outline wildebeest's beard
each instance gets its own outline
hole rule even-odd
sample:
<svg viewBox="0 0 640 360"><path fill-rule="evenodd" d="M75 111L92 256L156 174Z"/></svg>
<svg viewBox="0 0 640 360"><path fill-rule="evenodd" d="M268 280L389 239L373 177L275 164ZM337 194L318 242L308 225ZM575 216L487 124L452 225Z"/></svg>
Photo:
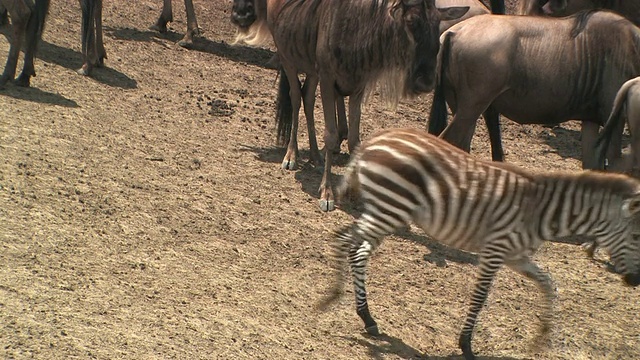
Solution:
<svg viewBox="0 0 640 360"><path fill-rule="evenodd" d="M436 57L439 47L439 14L436 8L428 8L423 0L420 4L412 6L406 6L405 10L404 19L407 27L414 40L415 47L413 63L409 70L407 77L406 89L407 93L414 95L430 91L434 88L436 71L435 70L437 61Z"/></svg>
<svg viewBox="0 0 640 360"><path fill-rule="evenodd" d="M236 25L241 28L248 28L256 21L257 17L257 13L255 7L254 0L234 0L233 2L231 18L232 23Z"/></svg>

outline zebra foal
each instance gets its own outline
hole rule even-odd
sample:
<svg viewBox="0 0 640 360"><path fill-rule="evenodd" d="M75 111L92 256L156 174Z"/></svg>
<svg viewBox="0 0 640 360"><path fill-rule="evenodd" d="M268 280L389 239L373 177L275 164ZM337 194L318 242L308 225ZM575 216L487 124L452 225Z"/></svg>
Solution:
<svg viewBox="0 0 640 360"><path fill-rule="evenodd" d="M466 359L475 359L470 342L477 317L486 300L494 275L504 265L536 283L545 296L541 318L543 336L550 331L555 291L550 276L530 260L543 241L575 234L595 236L597 245L606 249L628 285L640 285L640 245L630 234L638 232L640 213L640 181L623 175L592 172L535 174L505 163L482 161L438 138L418 129L392 129L377 133L363 143L353 156L338 192L343 199L345 195L359 196L364 206L363 214L352 224L338 231L334 243L336 278L331 294L318 305L322 311L341 296L348 259L354 283L357 313L364 322L366 331L371 334L378 334L378 328L369 311L365 286L366 268L369 257L385 237L404 225L414 222L422 228L428 236L448 246L478 254L478 275L469 310L459 340L459 345Z"/></svg>

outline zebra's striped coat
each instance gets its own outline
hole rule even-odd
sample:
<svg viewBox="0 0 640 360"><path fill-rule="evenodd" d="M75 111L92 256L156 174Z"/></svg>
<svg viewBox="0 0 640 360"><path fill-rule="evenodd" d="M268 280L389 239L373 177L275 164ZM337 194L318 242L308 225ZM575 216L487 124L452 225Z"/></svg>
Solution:
<svg viewBox="0 0 640 360"><path fill-rule="evenodd" d="M550 277L529 259L543 242L570 235L587 235L596 237L596 243L609 251L616 266L622 273L627 284L634 286L640 284L640 246L630 234L640 232L635 228L640 207L640 181L622 175L593 172L536 174L505 163L483 161L423 131L414 129L393 129L377 133L363 143L352 158L339 191L342 198L347 194L359 197L364 205L364 211L354 224L338 232L335 244L338 279L332 294L320 307L325 307L341 295L344 275L344 261L348 259L354 278L357 311L369 333L378 333L377 325L369 313L366 297L365 272L368 259L385 236L412 222L421 227L429 237L449 246L479 254L479 273L468 316L460 338L460 344L466 359L474 359L470 343L477 316L485 301L495 273L504 265L536 282L546 296L545 310L541 317L544 335L550 328L552 303L555 293Z"/></svg>

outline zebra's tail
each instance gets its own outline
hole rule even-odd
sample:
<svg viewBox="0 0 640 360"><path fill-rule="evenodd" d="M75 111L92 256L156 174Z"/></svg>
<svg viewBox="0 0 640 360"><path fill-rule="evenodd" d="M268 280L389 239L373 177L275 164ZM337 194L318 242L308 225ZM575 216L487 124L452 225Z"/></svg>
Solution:
<svg viewBox="0 0 640 360"><path fill-rule="evenodd" d="M626 102L627 94L629 90L636 82L629 81L624 83L616 95L611 113L597 139L595 149L596 163L589 167L598 170L605 170L606 153L612 136L614 131L624 119L622 115L622 110Z"/></svg>
<svg viewBox="0 0 640 360"><path fill-rule="evenodd" d="M352 233L352 226L348 226L343 228L335 233L335 238L332 244L333 253L332 254L333 262L332 266L334 269L335 277L329 292L316 306L318 310L323 312L327 310L331 305L340 300L344 293L344 285L347 272L348 253L353 246Z"/></svg>

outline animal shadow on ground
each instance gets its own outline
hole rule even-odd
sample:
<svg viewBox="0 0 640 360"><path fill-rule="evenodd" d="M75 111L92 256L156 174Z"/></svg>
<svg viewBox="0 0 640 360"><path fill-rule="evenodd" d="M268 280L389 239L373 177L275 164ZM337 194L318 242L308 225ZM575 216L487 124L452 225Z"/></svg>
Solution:
<svg viewBox="0 0 640 360"><path fill-rule="evenodd" d="M323 166L314 165L308 162L309 155L309 151L300 149L299 154L298 170L295 173L295 179L301 183L303 191L313 197L318 198L318 189L322 178ZM256 159L263 162L273 163L279 170L287 148L274 146L272 147L258 147L247 145L241 145L241 151L246 151L255 153ZM350 155L345 153L334 154L333 163L334 167L344 167L350 159ZM333 174L332 179L334 186L341 183L342 179L341 175Z"/></svg>
<svg viewBox="0 0 640 360"><path fill-rule="evenodd" d="M79 76L74 72L82 66L82 54L71 49L59 46L55 44L44 41L39 42L36 58L48 63L53 63L73 71L73 74L61 74L58 76ZM112 87L117 87L125 89L133 89L137 88L137 81L118 71L107 66L95 69L90 77L99 82ZM9 41L9 27L0 27L0 34L3 34Z"/></svg>
<svg viewBox="0 0 640 360"><path fill-rule="evenodd" d="M560 125L557 125L547 129L548 130L539 135L549 146L556 150L554 151L550 151L556 153L563 158L573 158L582 161L581 138L581 131L565 128ZM630 144L630 136L626 133L624 133L622 141L622 147L625 148Z"/></svg>
<svg viewBox="0 0 640 360"><path fill-rule="evenodd" d="M363 333L362 338L339 336L345 340L356 343L360 346L367 349L367 356L372 359L380 360L386 357L385 355L395 355L402 359L411 360L454 360L463 359L462 355L438 356L431 356L427 354L423 354L418 350L405 343L400 339L383 333L377 336L373 336ZM509 357L493 357L477 356L477 360L525 360ZM382 344L379 342L385 342Z"/></svg>
<svg viewBox="0 0 640 360"><path fill-rule="evenodd" d="M213 41L201 36L193 38L193 44L188 44L183 47L188 49L208 53L229 59L235 62L242 62L265 68L274 68L268 61L274 56L275 52L261 48L256 48L239 45L231 45L223 41ZM118 28L104 27L105 33L111 37L122 40L129 40L155 42L167 46L157 39L159 38L165 39L176 42L183 38L180 34L170 31L165 34L160 34L154 31L148 30L147 31L129 28Z"/></svg>
<svg viewBox="0 0 640 360"><path fill-rule="evenodd" d="M11 97L17 99L46 104L57 105L72 108L76 108L80 106L73 100L68 99L59 94L48 92L35 87L26 88L15 86L7 86L4 90L0 90L0 95Z"/></svg>

